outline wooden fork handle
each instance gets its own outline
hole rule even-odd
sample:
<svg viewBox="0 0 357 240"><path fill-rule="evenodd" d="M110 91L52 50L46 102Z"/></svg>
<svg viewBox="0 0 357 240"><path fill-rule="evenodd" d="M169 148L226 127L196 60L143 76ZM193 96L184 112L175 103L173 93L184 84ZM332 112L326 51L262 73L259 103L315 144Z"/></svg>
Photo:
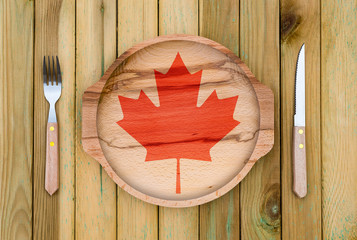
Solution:
<svg viewBox="0 0 357 240"><path fill-rule="evenodd" d="M58 190L59 186L59 173L58 168L59 163L58 158L59 160L58 151L58 124L56 123L48 123L47 126L47 131L46 154L46 159L45 182L45 188L47 192L51 195L52 195Z"/></svg>
<svg viewBox="0 0 357 240"><path fill-rule="evenodd" d="M293 180L293 189L296 195L300 198L302 198L306 196L307 192L307 186L306 163L306 155L305 132L305 127L294 127L293 132L293 175L294 173Z"/></svg>

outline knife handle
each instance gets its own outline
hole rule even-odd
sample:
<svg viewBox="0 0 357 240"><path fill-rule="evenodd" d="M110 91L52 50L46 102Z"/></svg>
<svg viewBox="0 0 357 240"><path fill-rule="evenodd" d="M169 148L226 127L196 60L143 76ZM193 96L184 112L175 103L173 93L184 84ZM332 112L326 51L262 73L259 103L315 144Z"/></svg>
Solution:
<svg viewBox="0 0 357 240"><path fill-rule="evenodd" d="M307 185L306 162L306 155L305 132L305 127L299 127L295 126L293 130L293 189L296 195L300 198L302 198L306 196L307 192Z"/></svg>
<svg viewBox="0 0 357 240"><path fill-rule="evenodd" d="M47 192L51 195L52 195L58 190L59 186L59 180L58 167L59 163L58 158L58 124L56 123L48 123L47 125L47 129L46 152L46 159L45 182L45 188Z"/></svg>

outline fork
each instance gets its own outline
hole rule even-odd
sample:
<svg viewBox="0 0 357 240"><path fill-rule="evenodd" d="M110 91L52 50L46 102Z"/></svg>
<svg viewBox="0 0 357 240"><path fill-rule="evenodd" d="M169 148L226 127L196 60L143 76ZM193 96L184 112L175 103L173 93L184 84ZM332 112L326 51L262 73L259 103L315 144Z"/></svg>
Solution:
<svg viewBox="0 0 357 240"><path fill-rule="evenodd" d="M55 104L61 95L61 90L62 80L60 66L59 61L56 55L56 64L57 68L55 73L55 63L53 55L52 58L52 73L51 70L51 63L49 55L48 57L48 69L46 63L46 57L44 57L43 62L43 82L44 94L46 99L50 105L48 119L46 135L47 135L46 144L46 159L45 182L45 188L48 193L52 195L58 190L59 186L59 178L58 167L59 163L58 148L58 127L55 108ZM57 74L57 84L56 81L56 72Z"/></svg>

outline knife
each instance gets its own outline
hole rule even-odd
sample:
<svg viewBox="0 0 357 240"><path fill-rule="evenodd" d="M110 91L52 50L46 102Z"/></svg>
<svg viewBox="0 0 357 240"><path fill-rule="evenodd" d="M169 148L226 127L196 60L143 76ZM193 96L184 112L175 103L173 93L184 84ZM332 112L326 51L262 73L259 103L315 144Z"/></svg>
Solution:
<svg viewBox="0 0 357 240"><path fill-rule="evenodd" d="M296 69L295 84L295 107L294 116L293 139L293 170L294 174L293 179L293 189L296 195L300 198L306 197L307 191L307 185L306 162L306 155L305 132L305 44L303 44L300 49L297 61Z"/></svg>

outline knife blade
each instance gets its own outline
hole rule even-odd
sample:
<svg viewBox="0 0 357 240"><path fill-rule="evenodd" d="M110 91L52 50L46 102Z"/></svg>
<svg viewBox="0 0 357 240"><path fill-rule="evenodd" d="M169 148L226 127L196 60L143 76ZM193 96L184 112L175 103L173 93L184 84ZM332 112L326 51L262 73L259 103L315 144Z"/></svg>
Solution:
<svg viewBox="0 0 357 240"><path fill-rule="evenodd" d="M307 185L306 162L306 156L305 133L305 44L303 44L300 49L298 56L296 68L295 85L294 121L293 134L293 169L294 173L293 182L293 189L296 195L301 198L305 197L307 193Z"/></svg>

